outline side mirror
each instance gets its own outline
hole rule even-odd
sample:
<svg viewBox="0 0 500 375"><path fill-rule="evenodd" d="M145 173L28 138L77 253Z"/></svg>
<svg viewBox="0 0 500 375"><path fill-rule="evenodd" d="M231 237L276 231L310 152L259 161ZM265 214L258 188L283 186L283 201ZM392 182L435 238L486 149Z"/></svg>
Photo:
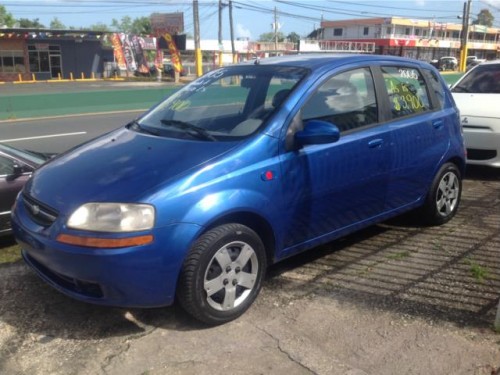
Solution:
<svg viewBox="0 0 500 375"><path fill-rule="evenodd" d="M7 181L12 181L14 180L23 174L23 167L17 164L14 164L13 167L13 172L9 175L7 177Z"/></svg>
<svg viewBox="0 0 500 375"><path fill-rule="evenodd" d="M340 131L337 126L333 125L329 122L318 120L309 120L305 125L304 129L295 133L295 138L296 142L302 146L306 145L321 144L333 143L338 141L340 137Z"/></svg>

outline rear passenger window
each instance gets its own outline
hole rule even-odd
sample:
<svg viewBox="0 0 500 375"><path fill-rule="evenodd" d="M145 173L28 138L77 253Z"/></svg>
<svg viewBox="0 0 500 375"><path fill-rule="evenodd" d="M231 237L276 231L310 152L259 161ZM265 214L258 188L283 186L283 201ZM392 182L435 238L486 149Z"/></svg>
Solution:
<svg viewBox="0 0 500 375"><path fill-rule="evenodd" d="M431 87L434 92L437 99L438 99L439 105L439 109L440 109L444 108L444 104L445 92L442 84L439 78L435 72L430 70L424 69L423 71L426 76L428 77L428 81L430 81Z"/></svg>
<svg viewBox="0 0 500 375"><path fill-rule="evenodd" d="M304 121L313 119L317 119L329 122L337 126L341 132L343 132L378 122L378 109L376 101L372 76L369 68L363 68L337 74L327 81L315 92L302 109L302 117Z"/></svg>
<svg viewBox="0 0 500 375"><path fill-rule="evenodd" d="M382 67L382 72L389 97L392 115L393 119L429 111L431 108L427 88L423 77L417 69L406 67Z"/></svg>

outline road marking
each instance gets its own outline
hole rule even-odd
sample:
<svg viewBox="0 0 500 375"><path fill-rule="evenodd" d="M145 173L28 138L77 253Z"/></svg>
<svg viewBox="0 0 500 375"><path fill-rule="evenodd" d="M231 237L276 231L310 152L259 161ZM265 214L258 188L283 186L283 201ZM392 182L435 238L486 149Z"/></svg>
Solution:
<svg viewBox="0 0 500 375"><path fill-rule="evenodd" d="M0 124L5 123L9 123L24 122L42 120L59 119L75 117L95 116L108 115L127 113L145 112L149 109L137 109L131 110L113 111L97 112L74 114L58 115L39 117L31 117L15 119L4 119L0 120Z"/></svg>
<svg viewBox="0 0 500 375"><path fill-rule="evenodd" d="M65 133L49 135L37 136L33 137L29 137L13 139L0 140L2 142L14 142L19 141L30 140L48 138L60 137L78 135L87 134L87 132L74 132L72 133Z"/></svg>

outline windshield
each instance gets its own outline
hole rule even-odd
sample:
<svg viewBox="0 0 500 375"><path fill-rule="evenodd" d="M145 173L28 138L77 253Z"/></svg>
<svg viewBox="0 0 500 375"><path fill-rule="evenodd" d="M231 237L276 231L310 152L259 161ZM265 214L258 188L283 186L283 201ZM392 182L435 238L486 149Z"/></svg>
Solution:
<svg viewBox="0 0 500 375"><path fill-rule="evenodd" d="M452 88L452 92L479 93L487 94L496 93L500 93L500 64L489 64L487 65L479 65L465 75L463 79L457 83L457 85Z"/></svg>
<svg viewBox="0 0 500 375"><path fill-rule="evenodd" d="M168 98L134 124L131 129L161 136L197 139L209 141L232 140L238 137L244 137L255 133L282 103L297 84L307 74L308 70L303 68L259 65L245 65L222 68L212 71L194 81Z"/></svg>

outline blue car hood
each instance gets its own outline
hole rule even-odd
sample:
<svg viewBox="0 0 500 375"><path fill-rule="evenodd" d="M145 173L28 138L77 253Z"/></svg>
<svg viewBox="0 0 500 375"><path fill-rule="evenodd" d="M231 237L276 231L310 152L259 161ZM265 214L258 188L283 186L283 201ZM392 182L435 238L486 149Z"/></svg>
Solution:
<svg viewBox="0 0 500 375"><path fill-rule="evenodd" d="M163 186L175 177L211 160L233 148L236 143L228 142L195 141L151 136L122 128L72 150L54 159L35 172L25 187L25 191L33 197L59 211L66 212L71 211L80 205L87 202L134 202L141 201L158 186Z"/></svg>

